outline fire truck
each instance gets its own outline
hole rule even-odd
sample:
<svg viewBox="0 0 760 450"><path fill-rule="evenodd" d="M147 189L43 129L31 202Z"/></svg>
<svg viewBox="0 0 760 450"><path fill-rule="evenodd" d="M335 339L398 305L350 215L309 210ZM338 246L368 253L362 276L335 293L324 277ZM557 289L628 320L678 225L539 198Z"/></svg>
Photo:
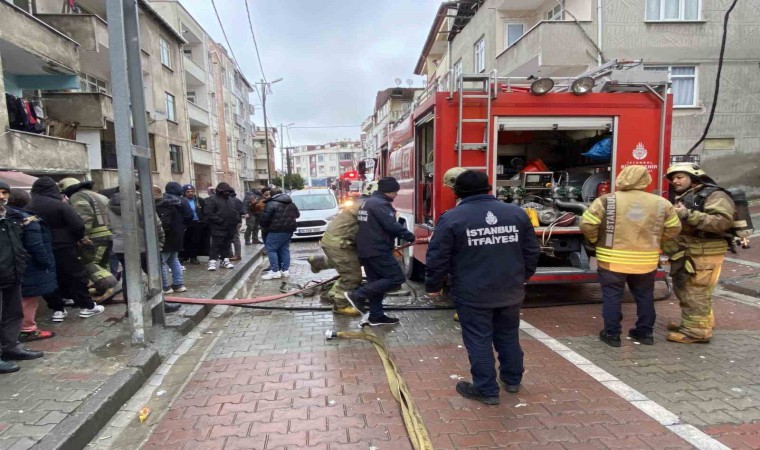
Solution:
<svg viewBox="0 0 760 450"><path fill-rule="evenodd" d="M615 175L628 165L645 165L654 180L647 190L665 196L667 189L664 172L670 160L672 98L668 93L669 85L659 72L644 71L637 62L612 61L591 71L570 79L501 78L495 71L484 74L461 74L448 85L437 84L428 87L388 135L388 150L377 154L376 176L394 176L402 187L394 202L399 221L419 238L430 238L440 215L455 206L455 197L451 189L443 185L443 175L449 168L462 167L486 172L492 182L492 192L500 199L523 207L531 218L542 252L537 273L531 280L532 284L597 282L597 274L579 227L580 216L596 197L615 190ZM407 277L419 280L424 276L426 244L406 248L402 258Z"/></svg>

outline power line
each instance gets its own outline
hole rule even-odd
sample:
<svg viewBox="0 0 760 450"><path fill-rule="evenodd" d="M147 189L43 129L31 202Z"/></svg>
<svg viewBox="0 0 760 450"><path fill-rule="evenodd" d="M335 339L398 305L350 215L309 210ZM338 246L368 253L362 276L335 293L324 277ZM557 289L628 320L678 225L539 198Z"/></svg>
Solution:
<svg viewBox="0 0 760 450"><path fill-rule="evenodd" d="M230 51L231 55L236 67L240 69L232 47L228 38L225 30L223 25L214 0L211 0L211 3L215 12L216 17L228 47Z"/></svg>
<svg viewBox="0 0 760 450"><path fill-rule="evenodd" d="M251 34L253 41L256 54L261 73L263 79L266 83L266 78L261 59L260 54L254 32L248 0L244 0Z"/></svg>

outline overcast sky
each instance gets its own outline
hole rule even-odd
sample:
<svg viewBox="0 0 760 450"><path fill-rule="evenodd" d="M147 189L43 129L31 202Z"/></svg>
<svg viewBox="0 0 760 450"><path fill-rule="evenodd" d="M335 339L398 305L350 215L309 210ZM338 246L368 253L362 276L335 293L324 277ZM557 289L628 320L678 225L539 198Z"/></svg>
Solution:
<svg viewBox="0 0 760 450"><path fill-rule="evenodd" d="M267 97L267 111L270 124L295 122L294 126L359 125L372 112L376 91L393 86L396 78L413 80L415 86L422 86L422 78L412 74L440 0L249 0L254 28L266 77L270 80L282 77L283 81L272 86L273 94ZM242 70L249 81L258 81L261 77L246 16L244 0L215 0L221 19ZM360 127L325 129L290 129L292 145L319 144L342 138L359 139ZM209 0L179 0L216 41L226 45ZM250 101L258 107L254 119L256 125L264 125L258 98L254 92Z"/></svg>

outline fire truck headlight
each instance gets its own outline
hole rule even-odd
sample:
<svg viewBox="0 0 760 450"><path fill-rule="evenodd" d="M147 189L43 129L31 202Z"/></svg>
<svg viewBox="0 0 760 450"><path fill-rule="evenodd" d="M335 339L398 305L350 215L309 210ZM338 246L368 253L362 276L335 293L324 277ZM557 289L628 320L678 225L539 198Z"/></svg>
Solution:
<svg viewBox="0 0 760 450"><path fill-rule="evenodd" d="M587 93L591 91L594 87L595 83L594 79L590 77L582 77L574 81L571 86L571 91L576 95L582 95Z"/></svg>
<svg viewBox="0 0 760 450"><path fill-rule="evenodd" d="M554 86L554 81L550 78L541 78L534 81L533 82L530 87L530 90L533 95L543 95L552 90Z"/></svg>

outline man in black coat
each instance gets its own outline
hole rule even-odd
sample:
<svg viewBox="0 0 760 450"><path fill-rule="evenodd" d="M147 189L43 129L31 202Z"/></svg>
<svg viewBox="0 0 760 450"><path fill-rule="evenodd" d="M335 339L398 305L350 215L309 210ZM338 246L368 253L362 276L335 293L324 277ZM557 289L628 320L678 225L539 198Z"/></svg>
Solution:
<svg viewBox="0 0 760 450"><path fill-rule="evenodd" d="M0 374L15 372L19 370L18 365L13 361L34 359L42 357L44 353L25 350L19 345L18 340L23 319L21 285L29 255L23 247L22 230L18 224L8 218L6 206L11 193L10 186L4 182L0 182L0 348L1 352L0 369Z"/></svg>
<svg viewBox="0 0 760 450"><path fill-rule="evenodd" d="M526 213L519 207L499 201L488 193L491 189L487 174L469 169L457 177L453 190L462 203L441 216L429 245L426 261L426 290L431 297L439 295L446 275L451 280L452 291L462 330L463 341L469 357L473 382L460 381L456 388L460 395L491 405L499 404L499 388L497 384L493 351L498 353L500 368L499 378L511 394L518 392L523 372L523 352L519 343L519 310L525 295L524 285L535 272L540 252L534 229Z"/></svg>
<svg viewBox="0 0 760 450"><path fill-rule="evenodd" d="M212 240L209 258L208 271L217 271L217 261L221 261L221 267L230 269L234 267L229 259L232 241L237 231L237 226L241 221L240 213L231 194L233 190L228 183L222 182L217 185L214 194L206 200L204 212L205 220L209 225Z"/></svg>
<svg viewBox="0 0 760 450"><path fill-rule="evenodd" d="M188 184L182 186L183 197L187 200L188 204L192 213L192 219L185 230L183 250L180 254L181 259L187 260L191 264L197 265L201 262L196 258L200 255L207 255L209 244L208 226L204 221L204 216L205 200L197 195L194 185Z"/></svg>
<svg viewBox="0 0 760 450"><path fill-rule="evenodd" d="M53 312L52 322L62 322L67 315L64 305L64 298L72 299L80 310L79 317L86 318L103 313L105 309L102 305L96 305L89 293L88 289L89 277L86 268L79 258L77 247L85 238L85 227L84 223L72 206L63 201L63 197L56 182L48 176L39 177L33 184L31 191L31 201L27 208L41 218L50 228L57 275L58 289L51 294L43 296L49 307Z"/></svg>
<svg viewBox="0 0 760 450"><path fill-rule="evenodd" d="M393 254L396 239L402 239L411 242L415 241L415 235L396 220L396 210L391 205L401 187L394 177L385 177L378 180L378 190L365 200L358 212L359 228L356 237L357 254L366 274L367 283L354 291L345 293L346 298L355 308L362 310L361 305L364 300L369 301L369 313L365 319L370 326L399 324L399 319L385 315L382 303L385 294L393 290L405 282L406 278Z"/></svg>
<svg viewBox="0 0 760 450"><path fill-rule="evenodd" d="M179 261L179 253L182 249L186 224L188 219L187 211L190 211L190 222L192 218L192 210L184 208L182 200L184 199L175 193L181 190L181 186L175 182L169 182L166 187L166 191L162 196L160 190L153 194L157 197L155 202L156 212L164 232L164 242L161 249L162 277L164 294L181 293L187 290L184 284L182 267ZM171 281L169 278L171 271Z"/></svg>
<svg viewBox="0 0 760 450"><path fill-rule="evenodd" d="M261 225L268 230L265 244L270 264L269 273L262 276L263 280L277 279L289 276L290 255L289 246L293 233L297 228L297 218L301 216L298 208L292 201L291 197L283 193L280 188L271 189L271 198L266 200L264 212L261 217Z"/></svg>

